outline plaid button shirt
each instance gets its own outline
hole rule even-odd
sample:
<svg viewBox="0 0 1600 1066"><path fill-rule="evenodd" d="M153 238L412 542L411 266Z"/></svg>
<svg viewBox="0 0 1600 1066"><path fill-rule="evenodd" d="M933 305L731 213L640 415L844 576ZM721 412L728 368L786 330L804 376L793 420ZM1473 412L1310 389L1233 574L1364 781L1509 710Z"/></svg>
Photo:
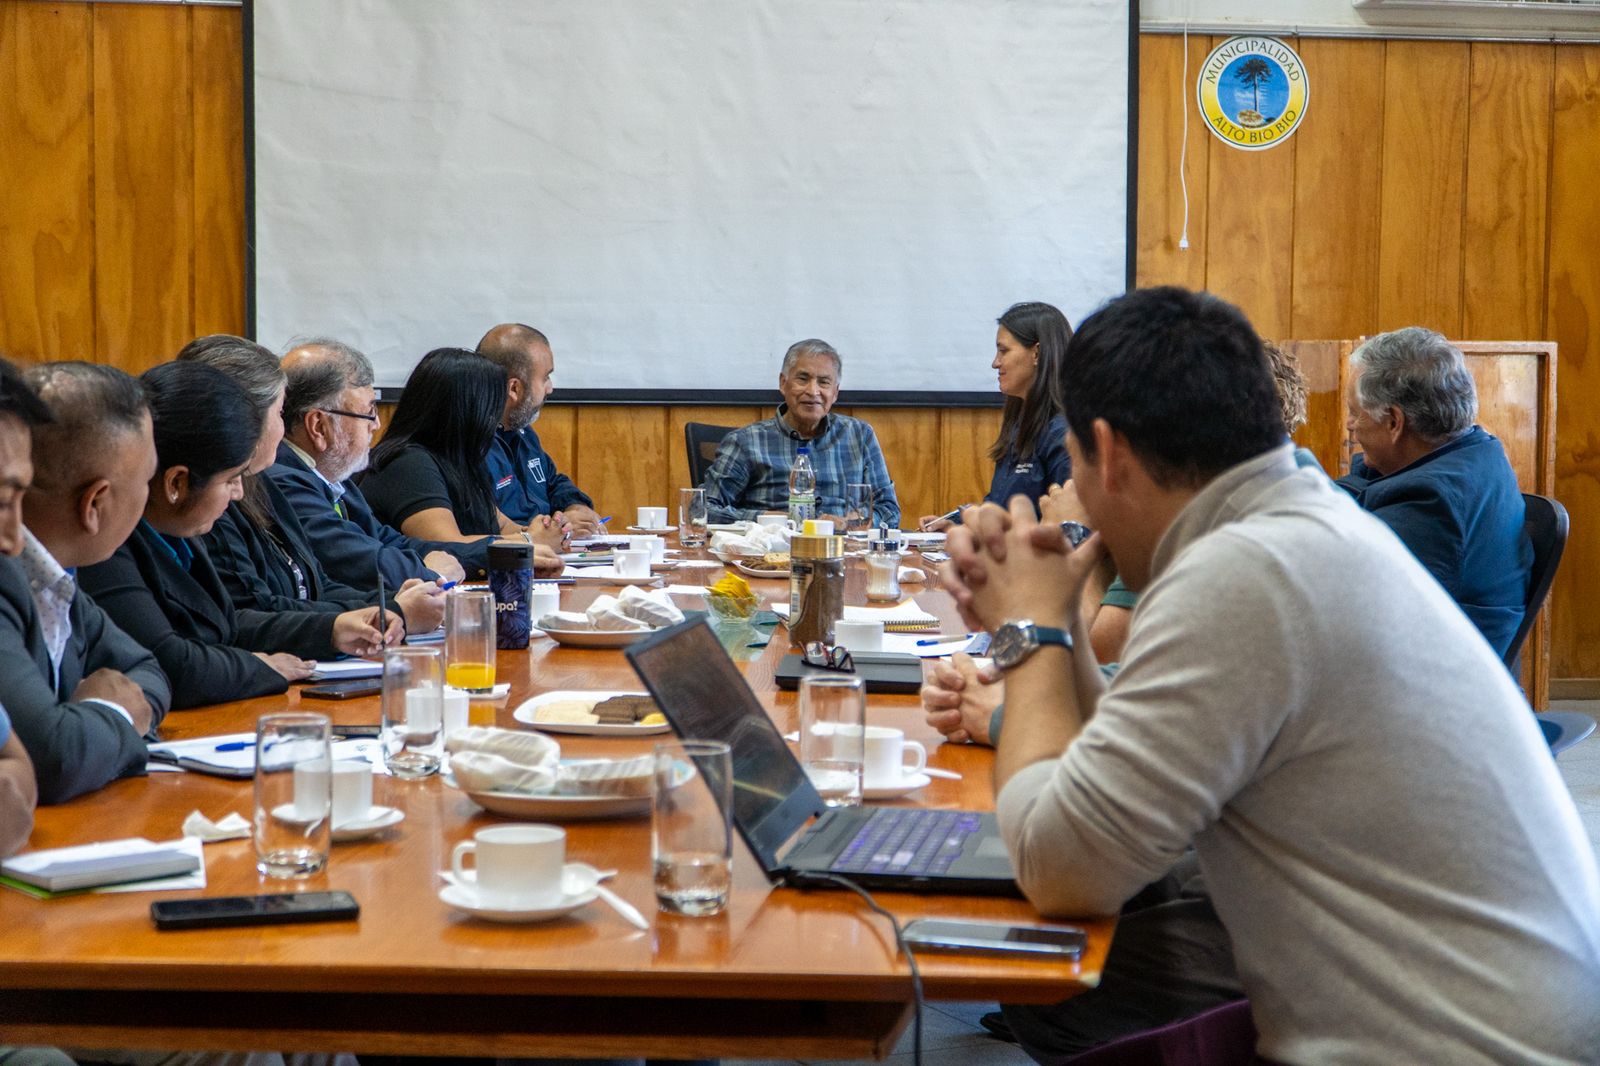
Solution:
<svg viewBox="0 0 1600 1066"><path fill-rule="evenodd" d="M900 510L888 469L873 429L866 422L833 413L825 417L818 436L806 441L783 420L787 405L779 405L777 416L736 430L723 439L702 487L706 490L709 521L728 522L755 518L759 513L788 510L788 478L800 445L808 445L817 480L817 514L843 515L845 507L844 492L848 483L870 484L874 494L874 524L899 528Z"/></svg>

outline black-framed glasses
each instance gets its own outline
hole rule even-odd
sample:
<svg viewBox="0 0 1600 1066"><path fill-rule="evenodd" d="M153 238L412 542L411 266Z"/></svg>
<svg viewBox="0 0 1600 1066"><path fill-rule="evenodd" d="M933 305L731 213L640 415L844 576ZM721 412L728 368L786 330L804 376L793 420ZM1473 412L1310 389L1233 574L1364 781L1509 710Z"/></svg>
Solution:
<svg viewBox="0 0 1600 1066"><path fill-rule="evenodd" d="M813 641L805 643L802 662L810 666L847 673L855 673L855 666L852 655L847 648L837 645L830 645L820 641Z"/></svg>
<svg viewBox="0 0 1600 1066"><path fill-rule="evenodd" d="M319 408L325 413L349 417L366 421L374 425L378 424L379 420L379 416L375 413L363 413L339 409Z"/></svg>

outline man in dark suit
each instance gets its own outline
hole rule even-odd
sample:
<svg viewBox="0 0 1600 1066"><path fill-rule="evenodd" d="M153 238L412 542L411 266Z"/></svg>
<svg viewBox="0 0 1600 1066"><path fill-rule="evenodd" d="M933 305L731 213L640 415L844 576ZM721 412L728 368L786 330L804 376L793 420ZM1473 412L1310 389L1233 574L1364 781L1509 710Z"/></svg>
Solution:
<svg viewBox="0 0 1600 1066"><path fill-rule="evenodd" d="M141 516L156 461L148 403L138 382L117 369L85 363L56 363L33 368L26 377L53 415L53 422L35 427L32 437L33 484L28 494L25 528L17 556L0 559L0 699L35 766L41 803L58 803L99 788L118 777L144 772L147 760L145 740L170 707L170 687L152 654L124 633L76 586L75 569L107 559L128 536Z"/></svg>
<svg viewBox="0 0 1600 1066"><path fill-rule="evenodd" d="M602 532L599 515L593 510L592 501L564 474L559 472L532 427L554 387L551 382L555 357L544 333L526 325L506 323L491 328L480 341L476 351L507 370L507 400L501 424L486 460L494 484L496 504L507 517L520 524L530 524L539 516L552 516L569 528L574 536L590 536Z"/></svg>
<svg viewBox="0 0 1600 1066"><path fill-rule="evenodd" d="M287 378L284 413L285 438L266 474L291 503L323 568L333 579L357 588L375 588L375 570L382 573L387 588L397 589L408 579L459 581L486 568L488 537L473 543L443 543L413 539L379 521L351 477L366 467L370 442L377 423L374 375L369 359L352 347L334 340L314 339L294 346L280 362Z"/></svg>
<svg viewBox="0 0 1600 1066"><path fill-rule="evenodd" d="M1413 326L1374 336L1354 352L1347 396L1349 435L1362 452L1353 458L1350 473L1337 480L1367 510L1386 523L1463 610L1499 656L1505 656L1523 617L1534 552L1524 530L1525 507L1516 478L1500 442L1474 423L1478 412L1476 389L1461 352L1435 331Z"/></svg>

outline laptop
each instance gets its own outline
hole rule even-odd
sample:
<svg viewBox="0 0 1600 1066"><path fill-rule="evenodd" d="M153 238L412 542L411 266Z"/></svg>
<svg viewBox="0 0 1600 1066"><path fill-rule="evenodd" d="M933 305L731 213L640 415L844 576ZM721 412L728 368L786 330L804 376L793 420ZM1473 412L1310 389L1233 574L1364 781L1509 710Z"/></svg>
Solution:
<svg viewBox="0 0 1600 1066"><path fill-rule="evenodd" d="M772 882L805 887L841 887L818 874L842 876L868 889L957 894L1021 895L993 813L897 807L827 807L761 704L704 619L695 619L658 632L624 649L627 658L680 738L724 741L730 746L734 782L731 819Z"/></svg>

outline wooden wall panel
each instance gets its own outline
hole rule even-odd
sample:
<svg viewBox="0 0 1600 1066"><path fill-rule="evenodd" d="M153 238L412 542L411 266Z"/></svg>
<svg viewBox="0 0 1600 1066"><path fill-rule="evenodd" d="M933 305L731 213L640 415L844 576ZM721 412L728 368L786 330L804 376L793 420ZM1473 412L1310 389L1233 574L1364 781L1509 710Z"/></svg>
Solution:
<svg viewBox="0 0 1600 1066"><path fill-rule="evenodd" d="M78 3L48 4L0 0L0 355L23 359L92 358L96 352L94 302L95 253L92 224L91 9Z"/></svg>
<svg viewBox="0 0 1600 1066"><path fill-rule="evenodd" d="M1295 154L1298 136L1277 147L1261 151L1241 151L1223 144L1208 132L1202 131L1210 153L1207 205L1206 287L1240 307L1265 337L1290 336L1293 267Z"/></svg>
<svg viewBox="0 0 1600 1066"><path fill-rule="evenodd" d="M1299 50L1314 84L1313 98L1303 123L1291 141L1295 149L1292 269L1293 287L1290 323L1278 336L1307 339L1356 337L1370 330L1377 316L1379 203L1381 191L1384 42L1303 40Z"/></svg>
<svg viewBox="0 0 1600 1066"><path fill-rule="evenodd" d="M988 456L988 450L998 435L1002 414L998 409L949 409L940 413L939 463L940 475L938 502L930 513L942 514L964 503L978 503L989 489L995 466ZM909 516L920 519L923 514Z"/></svg>
<svg viewBox="0 0 1600 1066"><path fill-rule="evenodd" d="M869 422L876 433L892 478L901 510L901 528L914 528L918 517L940 511L942 500L939 467L939 412L934 410L874 408L853 408L845 413Z"/></svg>
<svg viewBox="0 0 1600 1066"><path fill-rule="evenodd" d="M624 406L584 406L576 409L576 453L568 475L603 508L600 513L624 520L635 514L638 506L662 505L668 478L668 438L665 408Z"/></svg>
<svg viewBox="0 0 1600 1066"><path fill-rule="evenodd" d="M1351 346L1349 342L1333 341L1280 341L1280 347L1294 357L1307 386L1307 422L1294 435L1295 442L1313 453L1324 470L1332 476L1342 473L1347 466L1343 369Z"/></svg>
<svg viewBox="0 0 1600 1066"><path fill-rule="evenodd" d="M245 228L240 206L244 201L244 109L243 104L242 21L237 12L225 8L191 7L194 85L207 88L193 95L193 332L198 335L220 332L241 333L245 330Z"/></svg>
<svg viewBox="0 0 1600 1066"><path fill-rule="evenodd" d="M1530 339L1540 336L1544 320L1545 257L1554 46L1495 43L1472 44L1464 228L1462 336L1502 339Z"/></svg>
<svg viewBox="0 0 1600 1066"><path fill-rule="evenodd" d="M1140 44L1141 107L1139 113L1138 221L1136 263L1137 279L1140 286L1177 285L1199 290L1206 287L1207 194L1210 134L1196 112L1189 111L1186 154L1183 150L1185 106L1193 99L1193 87L1183 83L1184 58L1182 37L1144 37ZM1194 37L1189 43L1188 68L1191 75L1199 70L1209 47L1206 37ZM1183 170L1188 186L1188 249L1179 248L1185 217L1182 185L1179 178L1179 159L1187 155Z"/></svg>
<svg viewBox="0 0 1600 1066"><path fill-rule="evenodd" d="M1600 548L1600 366L1600 200L1595 191L1600 162L1600 46L1562 46L1556 55L1549 221L1549 251L1545 335L1560 343L1557 418L1556 496L1569 509L1573 527L1553 592L1552 674L1557 677L1600 678Z"/></svg>
<svg viewBox="0 0 1600 1066"><path fill-rule="evenodd" d="M193 336L194 173L191 110L190 25L186 10L149 5L102 4L94 7L94 220L96 283L96 338L98 359L134 372L168 359Z"/></svg>
<svg viewBox="0 0 1600 1066"><path fill-rule="evenodd" d="M1463 208L1470 45L1443 42L1388 41L1385 64L1378 318L1375 331L1414 325L1428 326L1449 336L1460 336Z"/></svg>
<svg viewBox="0 0 1600 1066"><path fill-rule="evenodd" d="M560 471L570 476L575 464L577 408L558 403L547 403L534 427L544 448Z"/></svg>

